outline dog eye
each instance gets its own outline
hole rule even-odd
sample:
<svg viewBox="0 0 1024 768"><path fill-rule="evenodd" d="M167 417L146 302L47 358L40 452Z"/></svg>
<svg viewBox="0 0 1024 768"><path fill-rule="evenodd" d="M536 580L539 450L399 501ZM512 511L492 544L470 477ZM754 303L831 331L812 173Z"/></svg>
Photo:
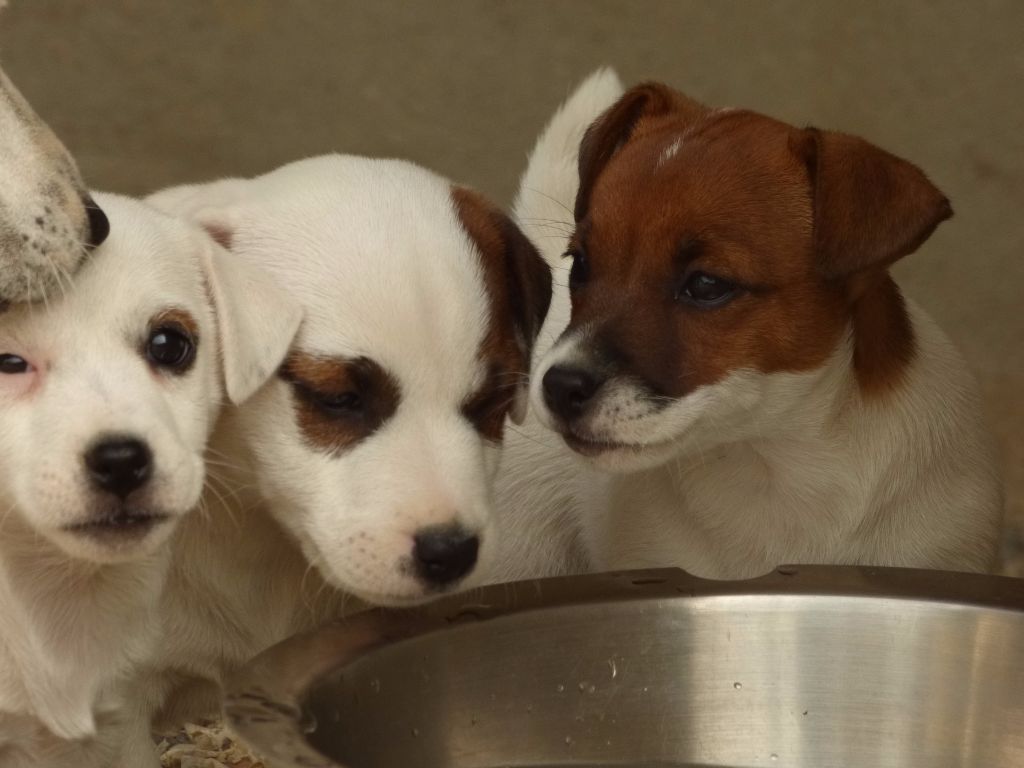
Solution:
<svg viewBox="0 0 1024 768"><path fill-rule="evenodd" d="M333 416L344 417L361 415L364 403L358 393L352 392L339 393L341 394L310 393L313 400L320 409Z"/></svg>
<svg viewBox="0 0 1024 768"><path fill-rule="evenodd" d="M589 280L590 270L589 262L585 254L581 250L575 249L567 252L565 256L572 259L572 264L569 275L569 288L571 292L577 290Z"/></svg>
<svg viewBox="0 0 1024 768"><path fill-rule="evenodd" d="M0 374L9 375L15 375L27 373L30 369L29 363L23 358L17 355L11 354L0 354Z"/></svg>
<svg viewBox="0 0 1024 768"><path fill-rule="evenodd" d="M682 287L676 294L676 300L703 308L719 307L734 298L738 291L738 286L730 281L702 272L695 272L686 279Z"/></svg>
<svg viewBox="0 0 1024 768"><path fill-rule="evenodd" d="M183 373L190 368L195 359L196 349L193 339L181 329L173 327L165 326L155 329L151 332L146 345L146 355L151 364L157 368L164 369L174 373Z"/></svg>

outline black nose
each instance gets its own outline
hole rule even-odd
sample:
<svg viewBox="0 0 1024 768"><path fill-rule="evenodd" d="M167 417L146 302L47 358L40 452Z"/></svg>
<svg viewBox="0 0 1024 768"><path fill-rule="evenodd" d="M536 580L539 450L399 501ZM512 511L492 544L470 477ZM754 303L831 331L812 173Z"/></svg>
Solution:
<svg viewBox="0 0 1024 768"><path fill-rule="evenodd" d="M414 561L417 574L423 581L436 586L444 586L458 580L470 572L476 563L479 549L479 537L469 534L459 526L447 526L421 530L414 538Z"/></svg>
<svg viewBox="0 0 1024 768"><path fill-rule="evenodd" d="M570 421L580 416L590 400L600 387L603 382L597 375L581 368L554 366L545 373L542 382L544 401L553 413L566 421Z"/></svg>
<svg viewBox="0 0 1024 768"><path fill-rule="evenodd" d="M113 438L100 441L87 451L84 458L91 479L95 486L104 491L109 492L123 499L147 482L152 472L152 455L148 446L139 440L131 438Z"/></svg>
<svg viewBox="0 0 1024 768"><path fill-rule="evenodd" d="M93 248L98 246L103 243L109 234L110 230L110 226L109 221L106 215L90 196L86 195L83 200L88 219L90 230L88 245Z"/></svg>

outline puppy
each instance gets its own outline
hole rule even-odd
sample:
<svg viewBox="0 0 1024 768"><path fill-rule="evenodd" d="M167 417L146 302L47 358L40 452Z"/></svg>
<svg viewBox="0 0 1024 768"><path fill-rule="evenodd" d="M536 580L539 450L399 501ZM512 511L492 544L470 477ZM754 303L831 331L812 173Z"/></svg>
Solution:
<svg viewBox="0 0 1024 768"><path fill-rule="evenodd" d="M0 610L0 764L5 766L110 765L112 743L103 737L117 720L118 683L149 654L157 637L154 607L164 581L173 530L199 500L204 484L204 451L224 395L234 403L245 399L277 369L299 324L299 310L253 269L224 252L200 229L124 197L97 195L115 223L111 235L81 269L72 288L42 304L17 304L0 318ZM273 319L264 311L274 305Z"/></svg>
<svg viewBox="0 0 1024 768"><path fill-rule="evenodd" d="M585 83L542 134L523 180L515 212L553 265L565 254L567 289L556 294L547 327L558 340L536 361L531 400L541 421L511 441L501 497L510 537L523 542L504 567L575 568L569 534L558 563L546 566L525 556L534 528L575 514L590 568L609 569L675 565L706 578L741 578L761 574L782 563L847 563L986 571L994 565L1002 507L1000 487L974 381L951 342L925 313L904 298L887 270L895 261L917 250L952 211L947 200L917 167L853 136L810 128L800 129L749 111L711 109L662 84L648 83L619 94L614 75L604 71Z"/></svg>
<svg viewBox="0 0 1024 768"><path fill-rule="evenodd" d="M151 203L200 222L240 260L266 271L302 305L305 319L278 377L225 419L213 446L226 460L220 497L209 498L209 515L193 518L184 526L163 607L165 627L161 661L144 688L176 716L196 714L197 701L213 708L221 678L266 646L316 622L362 604L409 605L474 583L475 572L494 552L491 492L507 415L521 419L528 400L528 361L551 296L549 267L512 222L479 195L410 163L337 155L300 161L258 178L167 190L150 197ZM274 306L260 307L272 319ZM338 605L345 595L356 604Z"/></svg>
<svg viewBox="0 0 1024 768"><path fill-rule="evenodd" d="M5 74L0 70L0 182L0 311L11 302L38 300L53 293L62 285L66 285L90 249L102 243L110 229L105 214L94 202L84 185L74 160L49 128L35 113Z"/></svg>

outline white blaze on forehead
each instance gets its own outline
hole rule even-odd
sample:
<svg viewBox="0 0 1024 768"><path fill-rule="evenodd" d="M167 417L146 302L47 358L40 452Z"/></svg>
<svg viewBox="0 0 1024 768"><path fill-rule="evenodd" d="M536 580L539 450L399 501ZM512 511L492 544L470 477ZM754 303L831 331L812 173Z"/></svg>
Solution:
<svg viewBox="0 0 1024 768"><path fill-rule="evenodd" d="M677 138L664 149L659 157L657 167L661 167L675 156L678 152L682 144L682 137Z"/></svg>

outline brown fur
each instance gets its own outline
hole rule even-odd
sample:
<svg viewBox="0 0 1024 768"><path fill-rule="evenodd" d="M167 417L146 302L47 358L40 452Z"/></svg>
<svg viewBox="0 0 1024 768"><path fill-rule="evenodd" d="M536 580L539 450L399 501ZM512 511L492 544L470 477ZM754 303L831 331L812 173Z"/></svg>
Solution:
<svg viewBox="0 0 1024 768"><path fill-rule="evenodd" d="M313 448L329 454L336 455L364 440L382 426L397 410L401 395L398 383L378 364L366 358L348 359L293 353L281 368L281 377L292 385L297 422L306 440ZM361 406L350 413L329 411L321 405L322 398L343 396L350 393L358 396Z"/></svg>
<svg viewBox="0 0 1024 768"><path fill-rule="evenodd" d="M533 343L543 323L551 297L551 272L534 247L511 220L477 193L463 187L454 187L451 194L462 226L478 248L491 312L489 323L478 355L487 365L488 375L482 386L465 401L463 411L480 433L489 439L497 441L502 438L505 418L511 405L515 389L528 375Z"/></svg>
<svg viewBox="0 0 1024 768"><path fill-rule="evenodd" d="M195 318L186 310L178 308L170 308L151 318L149 325L152 330L163 327L177 327L186 333L197 346L199 342L199 327Z"/></svg>
<svg viewBox="0 0 1024 768"><path fill-rule="evenodd" d="M677 398L742 368L771 372L810 370L823 364L851 324L855 335L854 369L864 393L878 393L897 383L914 350L912 332L900 292L885 271L890 264L918 247L951 212L947 200L916 167L851 136L793 127L750 111L711 111L660 84L646 84L628 92L589 129L580 151L580 187L576 208L578 225L571 246L587 254L590 279L574 293L571 328L586 324L596 329L599 350L616 372L642 378L656 394ZM740 294L722 307L702 309L674 300L674 293L695 270L737 282ZM663 153L678 140L678 151L666 160Z"/></svg>

